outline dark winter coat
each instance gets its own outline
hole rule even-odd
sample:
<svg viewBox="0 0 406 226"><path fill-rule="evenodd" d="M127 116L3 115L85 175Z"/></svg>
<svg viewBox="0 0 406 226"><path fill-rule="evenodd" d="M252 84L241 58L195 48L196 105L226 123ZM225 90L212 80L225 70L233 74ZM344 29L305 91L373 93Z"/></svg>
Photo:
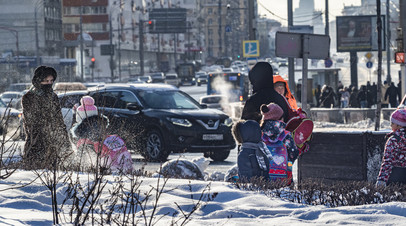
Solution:
<svg viewBox="0 0 406 226"><path fill-rule="evenodd" d="M320 103L322 107L329 108L332 106L334 106L334 101L337 97L332 87L331 87L328 86L323 89L322 88L322 93L320 99Z"/></svg>
<svg viewBox="0 0 406 226"><path fill-rule="evenodd" d="M350 95L349 102L349 107L354 108L359 108L360 106L360 104L357 98L358 92L356 88L354 86L353 88Z"/></svg>
<svg viewBox="0 0 406 226"><path fill-rule="evenodd" d="M103 115L94 115L96 116L91 116L83 119L79 122L74 124L70 130L70 134L75 142L80 139L88 139L94 142L99 142L103 141L106 136L110 135L108 131L107 130L109 123L109 121L107 117Z"/></svg>
<svg viewBox="0 0 406 226"><path fill-rule="evenodd" d="M400 183L406 184L406 128L403 128L391 133L386 143L380 171L377 179L386 182L387 184L399 182Z"/></svg>
<svg viewBox="0 0 406 226"><path fill-rule="evenodd" d="M389 102L392 108L396 108L398 104L398 90L393 83L392 83L388 89L386 91L385 95L385 99L389 99Z"/></svg>
<svg viewBox="0 0 406 226"><path fill-rule="evenodd" d="M70 144L66 127L64 123L58 96L50 89L43 89L40 83L48 74L42 74L38 73L33 76L33 85L29 91L22 97L23 117L23 124L26 136L24 150L24 158L28 166L35 168L47 168L56 160L60 160L62 159L71 153ZM56 71L54 77L56 80Z"/></svg>
<svg viewBox="0 0 406 226"><path fill-rule="evenodd" d="M273 77L273 71L272 67L269 63L265 62L258 62L249 73L249 79L253 87L253 95L249 97L245 104L243 109L241 118L246 120L251 119L260 122L262 117L260 111L260 105L265 104L274 103L279 105L284 111L283 117L285 122L287 122L289 115L289 108L286 100L283 96L279 94L274 90Z"/></svg>
<svg viewBox="0 0 406 226"><path fill-rule="evenodd" d="M252 120L245 121L240 121L236 123L233 127L233 134L237 141L237 142L241 144L241 149L237 157L238 173L240 180L249 180L254 177L262 177L267 180L269 179L269 160L267 156L261 150L261 148L267 148L261 140L261 129L259 125L256 121ZM263 161L264 166L261 167L259 161Z"/></svg>

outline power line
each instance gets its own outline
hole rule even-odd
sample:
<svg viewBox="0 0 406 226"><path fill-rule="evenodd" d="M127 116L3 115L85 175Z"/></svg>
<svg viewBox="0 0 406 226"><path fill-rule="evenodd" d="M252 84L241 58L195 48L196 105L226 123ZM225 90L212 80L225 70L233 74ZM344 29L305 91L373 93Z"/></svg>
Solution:
<svg viewBox="0 0 406 226"><path fill-rule="evenodd" d="M288 20L277 15L267 8L260 2L258 2L259 5L271 14L276 17L282 20L286 21ZM309 22L323 15L325 13L321 12L320 13L316 15L310 19L304 20L294 20L294 22ZM304 15L302 16L294 16L294 18L307 17L309 16Z"/></svg>

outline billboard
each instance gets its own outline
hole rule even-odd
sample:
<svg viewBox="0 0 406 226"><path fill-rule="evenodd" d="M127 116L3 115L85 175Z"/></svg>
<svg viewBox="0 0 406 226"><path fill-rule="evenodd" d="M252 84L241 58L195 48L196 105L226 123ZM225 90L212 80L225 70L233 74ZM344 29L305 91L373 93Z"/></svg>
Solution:
<svg viewBox="0 0 406 226"><path fill-rule="evenodd" d="M153 8L149 13L149 20L152 22L149 26L149 33L186 33L187 25L187 10L184 8Z"/></svg>
<svg viewBox="0 0 406 226"><path fill-rule="evenodd" d="M377 16L371 15L366 16L344 16L336 17L337 39L337 52L362 51L378 51L378 34L376 29L377 25ZM382 48L385 49L385 26L385 18L386 17L382 16Z"/></svg>

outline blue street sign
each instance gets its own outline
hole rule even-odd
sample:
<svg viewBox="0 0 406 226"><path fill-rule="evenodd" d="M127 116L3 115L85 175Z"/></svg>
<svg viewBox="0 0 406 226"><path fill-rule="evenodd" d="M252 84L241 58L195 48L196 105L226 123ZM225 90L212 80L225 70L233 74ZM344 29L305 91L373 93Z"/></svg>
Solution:
<svg viewBox="0 0 406 226"><path fill-rule="evenodd" d="M259 41L257 40L246 40L248 41L243 41L243 56L246 57L259 57Z"/></svg>
<svg viewBox="0 0 406 226"><path fill-rule="evenodd" d="M371 61L368 61L366 64L367 69L368 68L372 68L373 64Z"/></svg>
<svg viewBox="0 0 406 226"><path fill-rule="evenodd" d="M325 67L330 68L331 67L333 63L331 59L329 58L324 61Z"/></svg>
<svg viewBox="0 0 406 226"><path fill-rule="evenodd" d="M230 25L226 25L225 28L226 33L227 32L231 32L232 30L231 26Z"/></svg>

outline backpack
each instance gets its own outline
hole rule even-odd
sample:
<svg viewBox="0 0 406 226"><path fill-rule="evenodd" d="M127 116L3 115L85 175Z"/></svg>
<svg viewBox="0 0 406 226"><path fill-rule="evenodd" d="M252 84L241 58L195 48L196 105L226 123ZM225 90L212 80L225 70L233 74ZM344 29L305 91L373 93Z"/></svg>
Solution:
<svg viewBox="0 0 406 226"><path fill-rule="evenodd" d="M289 112L290 119L288 121L285 130L290 131L297 147L298 147L299 151L299 156L304 153L308 151L310 147L308 143L311 139L314 125L312 120L308 118L306 113L300 108L298 108L297 111L293 112L294 111Z"/></svg>
<svg viewBox="0 0 406 226"><path fill-rule="evenodd" d="M291 132L285 131L281 133L276 141L271 141L268 136L264 135L261 137L266 145L272 156L273 157L269 159L270 163L269 172L269 177L271 181L285 181L290 184L292 172L292 162L288 162L288 154L286 146L284 144L284 138Z"/></svg>
<svg viewBox="0 0 406 226"><path fill-rule="evenodd" d="M118 171L126 173L132 172L133 168L133 164L130 152L128 151L123 139L117 135L108 135L103 142L102 151L101 156L105 158L106 162L106 166L107 166L113 171Z"/></svg>

